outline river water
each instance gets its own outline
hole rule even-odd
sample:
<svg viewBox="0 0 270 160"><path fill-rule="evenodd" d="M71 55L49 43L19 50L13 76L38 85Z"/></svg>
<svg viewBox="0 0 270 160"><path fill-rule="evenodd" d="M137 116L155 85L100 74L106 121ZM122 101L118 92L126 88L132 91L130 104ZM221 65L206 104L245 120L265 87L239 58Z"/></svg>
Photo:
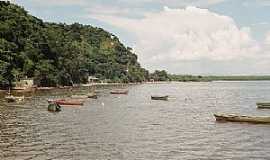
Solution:
<svg viewBox="0 0 270 160"><path fill-rule="evenodd" d="M108 88L101 91L98 99L88 99L82 107L64 107L60 113L52 113L47 111L47 98L63 97L70 92L46 92L37 94L23 104L0 104L0 160L26 160L35 159L40 160L49 159L102 160L157 160L180 159L211 159L215 160L222 159L270 159L270 125L238 123L217 123L212 113L235 113L249 115L270 115L270 110L256 110L256 102L270 100L270 81L261 82L220 82L186 83L146 84L128 86L129 95L111 95ZM149 95L162 95L164 94L170 95L169 101L152 101ZM87 89L74 91L84 93Z"/></svg>

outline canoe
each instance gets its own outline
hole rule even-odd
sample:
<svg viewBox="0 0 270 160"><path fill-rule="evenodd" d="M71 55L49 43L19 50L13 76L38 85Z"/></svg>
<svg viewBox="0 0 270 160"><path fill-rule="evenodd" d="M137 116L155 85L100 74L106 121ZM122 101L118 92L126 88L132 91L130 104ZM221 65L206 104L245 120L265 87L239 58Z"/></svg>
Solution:
<svg viewBox="0 0 270 160"><path fill-rule="evenodd" d="M169 96L167 95L165 96L151 96L151 99L154 100L163 100L167 101Z"/></svg>
<svg viewBox="0 0 270 160"><path fill-rule="evenodd" d="M74 88L72 86L58 86L59 89L67 89Z"/></svg>
<svg viewBox="0 0 270 160"><path fill-rule="evenodd" d="M258 109L270 109L270 103L268 102L263 102L259 103L256 103Z"/></svg>
<svg viewBox="0 0 270 160"><path fill-rule="evenodd" d="M72 95L71 98L76 99L83 99L92 98L97 99L97 95L94 93L89 93L86 95Z"/></svg>
<svg viewBox="0 0 270 160"><path fill-rule="evenodd" d="M114 90L109 93L113 94L128 94L128 90Z"/></svg>
<svg viewBox="0 0 270 160"><path fill-rule="evenodd" d="M9 96L5 96L5 100L8 102L20 102L24 100L26 98L23 96L18 97L11 95Z"/></svg>
<svg viewBox="0 0 270 160"><path fill-rule="evenodd" d="M38 87L37 90L50 90L55 89L55 87Z"/></svg>
<svg viewBox="0 0 270 160"><path fill-rule="evenodd" d="M86 95L88 99L89 98L97 99L97 94L95 93L89 93Z"/></svg>
<svg viewBox="0 0 270 160"><path fill-rule="evenodd" d="M230 114L226 115L222 114L214 114L214 115L216 119L216 121L220 121L227 122L225 121L232 122L239 122L256 123L270 123L270 117L263 117L251 116L235 115Z"/></svg>
<svg viewBox="0 0 270 160"><path fill-rule="evenodd" d="M15 87L14 86L13 91L19 93L31 92L35 92L37 89L37 87Z"/></svg>
<svg viewBox="0 0 270 160"><path fill-rule="evenodd" d="M61 111L61 106L59 104L55 103L49 103L48 107L48 111L54 112L58 112Z"/></svg>
<svg viewBox="0 0 270 160"><path fill-rule="evenodd" d="M83 105L84 102L81 100L70 100L62 99L59 99L55 100L48 100L49 103L55 103L59 105Z"/></svg>

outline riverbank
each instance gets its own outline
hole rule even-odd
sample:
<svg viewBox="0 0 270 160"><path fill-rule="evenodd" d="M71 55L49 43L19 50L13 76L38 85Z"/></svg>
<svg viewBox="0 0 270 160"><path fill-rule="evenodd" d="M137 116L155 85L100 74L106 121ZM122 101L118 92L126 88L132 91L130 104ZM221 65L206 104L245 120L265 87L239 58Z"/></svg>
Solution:
<svg viewBox="0 0 270 160"><path fill-rule="evenodd" d="M26 92L45 91L49 90L62 89L71 89L87 87L107 86L126 86L130 85L147 84L163 84L177 82L214 82L233 81L270 81L270 76L249 76L254 78L248 78L248 76L208 76L212 78L209 78L207 81L204 76L202 80L191 80L193 79L187 80L176 80L174 79L170 81L155 81L149 82L151 81L146 82L130 83L95 83L83 84L79 84L72 86L68 86L48 87L36 87L28 88L20 90L12 90L12 92L16 92L21 93ZM0 90L0 94L8 93L8 90Z"/></svg>
<svg viewBox="0 0 270 160"><path fill-rule="evenodd" d="M263 75L259 76L249 75L231 76L213 76L189 75L170 75L170 79L173 81L188 82L190 81L195 82L201 82L218 81L268 81L270 80L270 76L268 75Z"/></svg>
<svg viewBox="0 0 270 160"><path fill-rule="evenodd" d="M142 84L143 83L93 83L89 84L85 84L72 86L68 86L50 87L36 87L28 88L24 90L11 90L11 94L14 95L18 96L23 95L27 95L31 96L33 94L31 93L42 92L60 91L69 91L83 89L95 90L96 88L113 87L113 86L118 87L126 87L126 86ZM2 98L6 95L8 94L9 90L0 90L0 98Z"/></svg>

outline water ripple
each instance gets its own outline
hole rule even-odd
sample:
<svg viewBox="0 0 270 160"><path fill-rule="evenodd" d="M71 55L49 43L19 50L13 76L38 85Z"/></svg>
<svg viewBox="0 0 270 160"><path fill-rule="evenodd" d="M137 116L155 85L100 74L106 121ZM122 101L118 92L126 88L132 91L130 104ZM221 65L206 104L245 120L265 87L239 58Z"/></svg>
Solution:
<svg viewBox="0 0 270 160"><path fill-rule="evenodd" d="M211 159L215 160L222 159L269 159L270 151L270 144L269 125L259 125L240 123L216 123L212 113L220 112L225 113L236 113L252 115L270 115L270 110L257 110L255 104L258 101L270 100L270 82L259 83L249 82L230 83L224 82L208 83L186 83L150 84L130 86L128 95L117 96L108 94L108 90L101 91L99 99L87 101L84 106L76 108L65 108L59 113L51 113L47 111L47 98L65 97L67 93L57 92L51 92L39 93L24 104L0 104L0 159L6 160L13 159L25 160L36 159L104 159L143 160L153 159L157 160L174 159ZM167 101L151 101L150 94L169 94L171 98ZM87 89L74 91L80 93L86 93Z"/></svg>

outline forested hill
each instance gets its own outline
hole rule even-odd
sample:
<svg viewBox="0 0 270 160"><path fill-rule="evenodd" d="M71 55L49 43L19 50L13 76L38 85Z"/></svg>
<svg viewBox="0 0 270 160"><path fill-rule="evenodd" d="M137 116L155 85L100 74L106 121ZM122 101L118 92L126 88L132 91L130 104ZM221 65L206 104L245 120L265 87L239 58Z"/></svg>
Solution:
<svg viewBox="0 0 270 160"><path fill-rule="evenodd" d="M8 82L17 80L24 77L34 78L36 83L40 86L45 86L68 85L82 83L87 80L88 75L93 75L101 79L108 79L114 82L139 82L148 79L148 71L141 67L137 60L137 55L132 52L132 49L123 45L116 36L100 28L75 23L71 25L43 22L42 20L30 15L21 7L8 2L0 1L0 74L1 87L9 83Z"/></svg>

